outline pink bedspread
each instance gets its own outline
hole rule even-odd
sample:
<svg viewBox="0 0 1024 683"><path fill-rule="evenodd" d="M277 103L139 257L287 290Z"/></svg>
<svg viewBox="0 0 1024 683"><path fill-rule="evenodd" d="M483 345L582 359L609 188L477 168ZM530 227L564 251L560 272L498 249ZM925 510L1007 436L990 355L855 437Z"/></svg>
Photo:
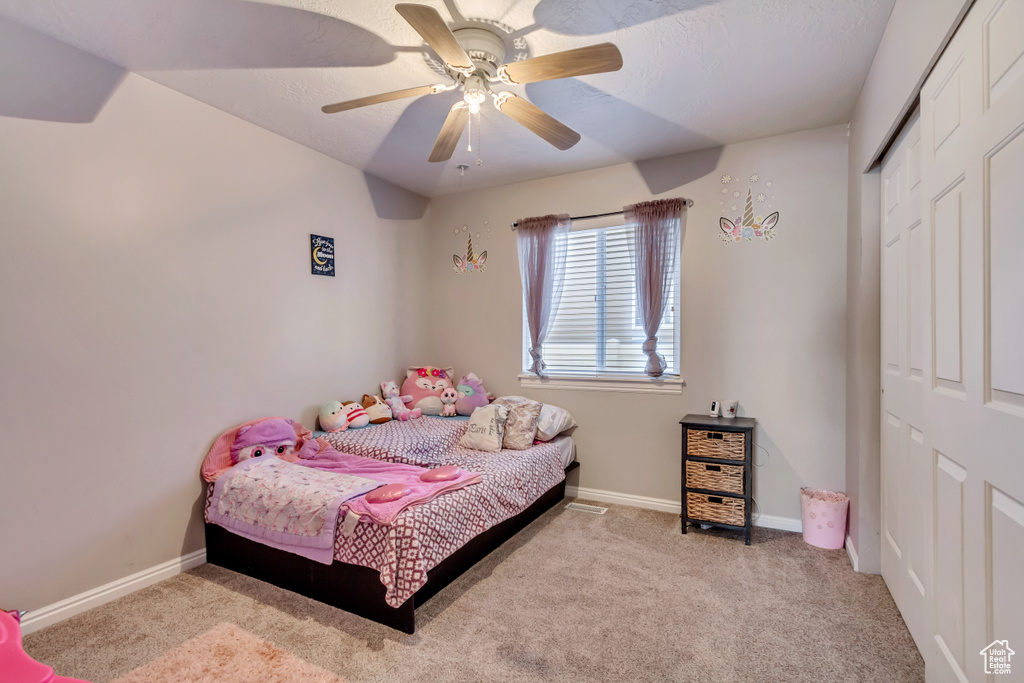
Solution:
<svg viewBox="0 0 1024 683"><path fill-rule="evenodd" d="M398 514L391 525L359 523L351 537L342 536L343 515L339 516L339 532L335 535L334 558L339 561L371 568L379 572L389 606L399 607L426 583L428 571L478 534L523 511L543 494L566 477L557 447L547 442L522 451L507 450L491 453L462 448L457 445L467 426L467 422L425 417L404 422L394 421L364 429L333 433L322 437L340 451L384 461L434 467L449 464L480 474L480 482L435 498L423 504L410 507ZM207 516L211 501L207 496Z"/></svg>
<svg viewBox="0 0 1024 683"><path fill-rule="evenodd" d="M351 538L336 535L335 558L340 561L372 568L380 572L382 583L387 587L386 602L395 607L400 606L426 582L428 571L478 534L523 511L544 493L566 478L557 446L545 442L522 451L507 450L491 453L462 448L457 445L467 426L467 422L425 417L404 422L394 421L365 429L334 433L323 437L340 451L377 459L431 467L452 464L482 475L479 484L445 494L427 503L409 508L397 516L392 525L359 524Z"/></svg>

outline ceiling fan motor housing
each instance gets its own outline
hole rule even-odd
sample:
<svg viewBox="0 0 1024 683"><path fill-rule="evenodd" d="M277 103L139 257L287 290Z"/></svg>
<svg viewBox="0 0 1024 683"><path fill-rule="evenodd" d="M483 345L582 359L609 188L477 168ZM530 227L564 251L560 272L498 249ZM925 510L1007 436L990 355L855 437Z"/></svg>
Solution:
<svg viewBox="0 0 1024 683"><path fill-rule="evenodd" d="M495 79L499 65L504 63L506 48L504 40L494 32L485 28L470 27L454 30L453 33L459 43L470 57L479 72L487 79Z"/></svg>

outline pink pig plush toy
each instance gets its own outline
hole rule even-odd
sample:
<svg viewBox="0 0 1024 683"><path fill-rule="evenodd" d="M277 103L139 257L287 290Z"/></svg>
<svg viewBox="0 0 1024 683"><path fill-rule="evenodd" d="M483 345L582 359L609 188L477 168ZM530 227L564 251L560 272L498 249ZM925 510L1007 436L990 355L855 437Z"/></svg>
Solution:
<svg viewBox="0 0 1024 683"><path fill-rule="evenodd" d="M393 419L401 421L418 418L422 415L420 409L410 409L406 406L405 401L412 401L412 396L402 396L397 385L394 381L381 382L381 394L387 404L391 407Z"/></svg>

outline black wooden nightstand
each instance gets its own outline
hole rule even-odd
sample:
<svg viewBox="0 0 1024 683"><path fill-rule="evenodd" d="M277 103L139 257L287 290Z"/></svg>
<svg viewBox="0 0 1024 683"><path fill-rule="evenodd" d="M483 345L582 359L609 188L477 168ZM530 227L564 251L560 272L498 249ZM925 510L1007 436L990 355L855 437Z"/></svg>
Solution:
<svg viewBox="0 0 1024 683"><path fill-rule="evenodd" d="M755 418L718 418L688 413L680 422L682 429L682 534L687 533L687 523L710 525L744 532L745 545L750 545L751 539L753 430L756 423Z"/></svg>

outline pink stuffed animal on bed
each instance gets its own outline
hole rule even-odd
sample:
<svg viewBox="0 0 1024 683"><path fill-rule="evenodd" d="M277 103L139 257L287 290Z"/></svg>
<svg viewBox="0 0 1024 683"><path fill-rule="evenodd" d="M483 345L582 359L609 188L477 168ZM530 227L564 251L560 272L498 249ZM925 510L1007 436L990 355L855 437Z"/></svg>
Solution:
<svg viewBox="0 0 1024 683"><path fill-rule="evenodd" d="M452 387L448 387L443 390L440 398L443 406L440 416L444 417L452 417L457 416L456 403L459 397L459 393Z"/></svg>
<svg viewBox="0 0 1024 683"><path fill-rule="evenodd" d="M239 430L230 450L230 454L232 465L251 458L257 458L267 455L285 456L293 452L297 442L296 434L290 421L282 419L267 419L252 425L243 427Z"/></svg>
<svg viewBox="0 0 1024 683"><path fill-rule="evenodd" d="M407 376L403 383L401 390L404 395L403 399L410 408L419 408L424 415L440 415L443 407L441 399L441 394L445 388L453 387L453 368L440 368L429 366L423 367L410 367L407 371Z"/></svg>
<svg viewBox="0 0 1024 683"><path fill-rule="evenodd" d="M418 418L422 415L420 409L409 409L404 402L407 400L411 400L412 396L402 396L397 385L394 381L381 382L381 394L387 404L391 407L393 419L401 421Z"/></svg>

